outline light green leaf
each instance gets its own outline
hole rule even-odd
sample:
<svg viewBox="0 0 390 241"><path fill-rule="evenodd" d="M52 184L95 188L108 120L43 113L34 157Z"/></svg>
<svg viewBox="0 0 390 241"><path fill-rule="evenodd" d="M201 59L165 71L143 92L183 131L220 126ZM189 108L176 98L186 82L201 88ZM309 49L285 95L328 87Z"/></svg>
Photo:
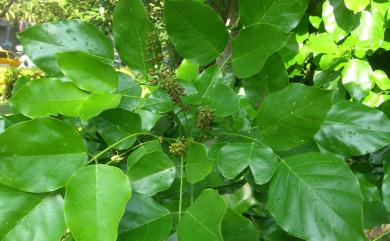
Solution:
<svg viewBox="0 0 390 241"><path fill-rule="evenodd" d="M129 138L114 146L113 148L120 150L124 150L129 148L133 145L136 140L136 136L132 137L131 136L137 133L141 133L141 119L139 115L135 113L121 109L111 109L103 112L96 120L97 131L108 145L112 145L125 138Z"/></svg>
<svg viewBox="0 0 390 241"><path fill-rule="evenodd" d="M70 52L58 53L55 55L59 66L66 77L70 79L75 85L84 90L101 93L104 92L108 92L112 93L117 90L118 82L118 74L112 66L105 63L100 59L93 55L79 51L74 52Z"/></svg>
<svg viewBox="0 0 390 241"><path fill-rule="evenodd" d="M279 55L275 53L268 58L261 72L247 79L243 80L243 84L245 91L246 96L249 98L253 106L257 109L268 95L276 91L284 89L289 84L288 74L283 62L283 61Z"/></svg>
<svg viewBox="0 0 390 241"><path fill-rule="evenodd" d="M319 132L316 134L315 139L322 147L332 152L348 156L358 156L370 153L383 147L390 143L390 120L386 117L384 113L378 110L369 108L358 102L351 102L343 101L334 105L328 114Z"/></svg>
<svg viewBox="0 0 390 241"><path fill-rule="evenodd" d="M206 150L203 144L197 143L191 143L188 147L186 153L186 162L185 166L186 180L190 183L196 183L202 180L211 172L213 165L213 164L212 160L208 158L206 154Z"/></svg>
<svg viewBox="0 0 390 241"><path fill-rule="evenodd" d="M139 193L146 194L152 196L159 192L163 191L169 188L174 180L175 176L175 166L167 155L159 151L155 151L150 153L143 155L138 161L128 168L127 174L130 180L134 191Z"/></svg>
<svg viewBox="0 0 390 241"><path fill-rule="evenodd" d="M365 241L362 222L362 207L363 201L358 181L345 162L331 155L325 155L317 153L305 153L287 157L281 161L274 177L271 182L268 198L268 208L272 215L280 226L291 234L305 240L315 241L336 240L348 240Z"/></svg>
<svg viewBox="0 0 390 241"><path fill-rule="evenodd" d="M222 235L224 241L259 241L259 233L253 223L248 219L238 214L232 210L228 209L223 219L222 224Z"/></svg>
<svg viewBox="0 0 390 241"><path fill-rule="evenodd" d="M69 181L66 186L65 203L65 218L67 226L70 230L77 241L89 241L93 240L100 241L115 241L118 234L118 227L120 220L124 213L126 204L131 196L131 190L128 178L123 173L119 168L99 164L85 167L75 174Z"/></svg>
<svg viewBox="0 0 390 241"><path fill-rule="evenodd" d="M366 8L369 5L370 1L371 0L344 0L345 6L349 9L356 13L359 12L360 12Z"/></svg>
<svg viewBox="0 0 390 241"><path fill-rule="evenodd" d="M44 198L43 196L31 194L19 191L6 186L0 185L0 208L0 221L2 224L0 227L0 239L4 241L25 241L60 240L66 229L63 211L63 198L59 195L55 195Z"/></svg>
<svg viewBox="0 0 390 241"><path fill-rule="evenodd" d="M28 192L46 192L53 191L66 185L67 180L84 165L87 157L83 140L77 130L72 126L59 120L52 118L40 118L16 124L6 129L0 136L0 183Z"/></svg>
<svg viewBox="0 0 390 241"><path fill-rule="evenodd" d="M233 41L232 52L232 64L234 72L238 77L249 77L257 73L262 69L265 62L273 53L278 51L285 46L289 38L289 34L285 33L280 27L268 24L255 24L241 30L237 36Z"/></svg>
<svg viewBox="0 0 390 241"><path fill-rule="evenodd" d="M150 54L146 49L146 43L149 35L153 30L153 26L150 22L144 6L142 0L120 0L116 5L113 17L113 34L116 48L122 60L127 64L129 68L139 71L145 74L148 74L148 65L147 61Z"/></svg>
<svg viewBox="0 0 390 241"><path fill-rule="evenodd" d="M199 64L193 63L190 61L186 59L184 59L177 70L176 71L176 79L191 81L195 80L199 73Z"/></svg>
<svg viewBox="0 0 390 241"><path fill-rule="evenodd" d="M375 70L375 71L371 73L371 77L378 87L383 90L389 90L390 88L390 80L385 72L381 70Z"/></svg>
<svg viewBox="0 0 390 241"><path fill-rule="evenodd" d="M351 59L345 66L342 72L342 82L344 86L347 90L351 96L357 100L361 100L368 95L370 91L374 84L371 78L372 72L371 66L367 61L356 59Z"/></svg>
<svg viewBox="0 0 390 241"><path fill-rule="evenodd" d="M311 24L314 28L319 29L322 22L322 18L318 16L309 16L309 20Z"/></svg>
<svg viewBox="0 0 390 241"><path fill-rule="evenodd" d="M134 193L131 199L126 206L125 212L119 225L119 237L118 241L154 241L165 240L170 234L173 222L171 212L156 202L150 197L142 194Z"/></svg>
<svg viewBox="0 0 390 241"><path fill-rule="evenodd" d="M76 117L79 115L78 111L81 105L88 96L88 94L80 90L71 82L65 82L59 79L47 78L43 79L39 79L31 81L22 86L22 87L10 100L13 107L24 115L32 118L57 114L61 114L67 116Z"/></svg>
<svg viewBox="0 0 390 241"><path fill-rule="evenodd" d="M265 100L259 110L257 119L260 129L260 137L263 143L269 146L275 150L287 150L300 145L312 138L319 129L331 106L331 92L321 89L300 84L291 84L286 88L272 94Z"/></svg>
<svg viewBox="0 0 390 241"><path fill-rule="evenodd" d="M387 100L390 100L390 95L378 94L374 92L370 91L370 93L363 99L362 103L367 106L375 108L381 105L381 104Z"/></svg>
<svg viewBox="0 0 390 241"><path fill-rule="evenodd" d="M264 184L270 180L276 169L278 162L274 154L270 148L266 146L262 146L254 143L232 143L224 146L220 151L217 158L218 166L222 174L227 178L232 179L236 177L245 169L249 166L254 177L255 182L260 185Z"/></svg>
<svg viewBox="0 0 390 241"><path fill-rule="evenodd" d="M120 94L100 93L93 93L87 97L80 107L79 112L81 119L85 121L100 114L102 112L109 109L113 109L117 107L119 105L122 96Z"/></svg>
<svg viewBox="0 0 390 241"><path fill-rule="evenodd" d="M304 15L308 6L308 0L266 0L262 1L256 0L239 0L239 8L240 18L243 24L246 26L259 23L263 23L275 25L281 27L285 32L289 32L297 26Z"/></svg>
<svg viewBox="0 0 390 241"><path fill-rule="evenodd" d="M308 40L307 45L311 51L317 54L323 53L327 54L331 54L336 52L338 51L338 47L331 36L327 33L320 33L318 34L312 34L310 35Z"/></svg>
<svg viewBox="0 0 390 241"><path fill-rule="evenodd" d="M64 21L40 24L29 28L19 35L19 39L23 46L26 53L37 66L45 71L50 75L61 76L61 71L57 64L55 56L56 53L72 51L82 51L108 59L112 60L114 55L113 46L111 40L101 33L97 27L89 23L78 20L71 20L69 21Z"/></svg>
<svg viewBox="0 0 390 241"><path fill-rule="evenodd" d="M178 240L193 241L199 241L200 236L203 241L223 241L221 233L221 224L224 216L227 210L226 204L221 196L219 196L218 192L214 190L210 189L205 189L195 201L185 212L177 228Z"/></svg>
<svg viewBox="0 0 390 241"><path fill-rule="evenodd" d="M170 39L177 49L180 54L185 58L195 63L202 65L206 65L214 61L216 57L223 52L227 44L229 36L228 32L220 16L208 5L194 1L184 1L170 0L165 2L164 17L167 31Z"/></svg>
<svg viewBox="0 0 390 241"><path fill-rule="evenodd" d="M333 38L336 43L343 39L347 36L349 32L356 28L359 23L359 15L354 15L353 12L346 8L342 0L327 0L323 3L322 14L322 18L324 23L325 29Z"/></svg>

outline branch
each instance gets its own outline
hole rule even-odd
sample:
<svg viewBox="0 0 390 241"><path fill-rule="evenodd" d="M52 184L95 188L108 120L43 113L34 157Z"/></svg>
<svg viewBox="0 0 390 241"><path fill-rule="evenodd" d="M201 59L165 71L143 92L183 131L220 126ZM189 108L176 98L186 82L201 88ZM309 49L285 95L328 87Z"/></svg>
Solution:
<svg viewBox="0 0 390 241"><path fill-rule="evenodd" d="M4 17L8 12L11 7L16 1L17 0L9 0L9 2L7 4L0 13L0 17Z"/></svg>

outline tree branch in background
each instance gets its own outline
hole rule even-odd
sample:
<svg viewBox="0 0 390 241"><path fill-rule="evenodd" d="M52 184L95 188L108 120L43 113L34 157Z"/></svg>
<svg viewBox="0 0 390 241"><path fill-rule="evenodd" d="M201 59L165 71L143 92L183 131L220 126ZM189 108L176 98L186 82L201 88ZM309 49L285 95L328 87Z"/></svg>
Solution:
<svg viewBox="0 0 390 241"><path fill-rule="evenodd" d="M0 17L4 17L8 12L11 7L16 1L17 0L9 0L9 2L8 2L0 13Z"/></svg>

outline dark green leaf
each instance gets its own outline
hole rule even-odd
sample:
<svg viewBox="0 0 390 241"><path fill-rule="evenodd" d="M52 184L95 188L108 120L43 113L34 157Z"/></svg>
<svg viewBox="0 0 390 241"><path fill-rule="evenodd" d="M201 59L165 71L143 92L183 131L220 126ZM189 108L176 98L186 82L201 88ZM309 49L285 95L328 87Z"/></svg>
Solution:
<svg viewBox="0 0 390 241"><path fill-rule="evenodd" d="M233 42L232 53L232 64L234 72L238 77L249 77L259 72L268 58L274 53L278 51L285 46L289 38L289 34L285 33L280 27L269 24L256 24L242 30L241 30Z"/></svg>
<svg viewBox="0 0 390 241"><path fill-rule="evenodd" d="M312 138L319 129L331 106L331 92L314 87L307 86L299 84L291 84L286 88L272 94L264 100L263 104L259 110L257 119L260 127L261 136L261 140L275 150L286 150L300 145Z"/></svg>
<svg viewBox="0 0 390 241"><path fill-rule="evenodd" d="M223 219L222 224L222 235L224 241L258 241L259 232L254 225L250 220L238 214L232 210L228 209Z"/></svg>
<svg viewBox="0 0 390 241"><path fill-rule="evenodd" d="M271 182L268 199L268 206L270 211L280 226L290 233L305 240L352 240L361 241L366 240L363 233L362 216L362 207L363 199L360 190L358 181L348 167L345 162L331 155L325 155L317 153L304 153L285 158L280 164L276 173Z"/></svg>
<svg viewBox="0 0 390 241"><path fill-rule="evenodd" d="M228 32L220 16L209 6L199 2L193 1L184 1L170 0L165 2L164 18L168 34L170 39L176 47L179 53L185 58L201 65L206 65L215 60L216 57L224 50L229 38Z"/></svg>

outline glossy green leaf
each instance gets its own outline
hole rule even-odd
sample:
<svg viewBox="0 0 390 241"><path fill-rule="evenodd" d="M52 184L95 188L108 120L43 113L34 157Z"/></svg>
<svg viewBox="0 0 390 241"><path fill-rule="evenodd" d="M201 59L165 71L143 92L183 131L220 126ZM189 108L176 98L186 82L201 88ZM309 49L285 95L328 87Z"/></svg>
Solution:
<svg viewBox="0 0 390 241"><path fill-rule="evenodd" d="M301 19L304 15L308 6L308 0L266 0L262 1L254 0L239 0L239 11L241 20L244 25L247 26L254 24L263 23L275 25L280 27L286 32L290 31L296 27L299 23Z"/></svg>
<svg viewBox="0 0 390 241"><path fill-rule="evenodd" d="M71 82L65 82L59 79L47 78L43 79L39 79L28 82L12 97L10 101L13 107L24 115L32 118L57 114L61 114L67 116L76 117L79 115L78 111L81 105L88 96L88 94L80 90Z"/></svg>
<svg viewBox="0 0 390 241"><path fill-rule="evenodd" d="M0 221L2 224L0 227L0 239L6 241L23 241L27 240L31 241L54 240L60 240L66 229L63 211L63 200L60 195L56 195L45 197L19 191L6 186L0 185L0 193L1 197L0 202Z"/></svg>
<svg viewBox="0 0 390 241"><path fill-rule="evenodd" d="M67 226L70 230L77 241L89 241L93 240L100 241L116 241L118 233L118 226L121 218L124 213L126 204L131 196L131 190L128 178L123 173L119 168L98 164L83 168L72 177L67 184L65 198L65 218Z"/></svg>
<svg viewBox="0 0 390 241"><path fill-rule="evenodd" d="M245 169L249 166L254 177L254 179L257 184L261 185L269 181L273 175L276 169L278 163L276 157L270 148L266 146L262 146L254 143L232 143L226 145L221 149L217 159L219 168L222 174L227 178L232 179L236 177Z"/></svg>
<svg viewBox="0 0 390 241"><path fill-rule="evenodd" d="M284 47L289 39L289 34L285 33L280 27L269 24L255 24L241 30L237 36L233 41L232 54L232 64L234 72L238 77L249 77L259 72L263 67L266 61L271 55Z"/></svg>
<svg viewBox="0 0 390 241"><path fill-rule="evenodd" d="M389 144L390 142L390 119L382 112L365 106L357 102L349 102L343 101L334 105L328 114L319 132L316 134L315 139L320 145L330 151L344 155L358 156L375 151Z"/></svg>
<svg viewBox="0 0 390 241"><path fill-rule="evenodd" d="M209 6L200 2L192 1L169 0L165 2L164 17L166 28L170 39L177 49L180 54L185 58L195 63L202 65L206 65L210 63L218 57L218 55L222 53L226 46L229 36L228 32L220 16Z"/></svg>
<svg viewBox="0 0 390 241"><path fill-rule="evenodd" d="M144 6L142 0L120 0L116 5L113 17L113 32L116 48L121 58L130 68L141 72L145 74L148 73L148 65L147 60L149 55L146 49L146 43L148 36L153 30L153 26L150 22Z"/></svg>
<svg viewBox="0 0 390 241"><path fill-rule="evenodd" d="M66 185L67 180L84 165L87 157L85 147L82 139L76 128L59 120L51 118L39 118L33 120L20 123L12 126L5 130L0 136L0 183L28 192L44 192L53 191Z"/></svg>
<svg viewBox="0 0 390 241"><path fill-rule="evenodd" d="M78 20L73 20L69 21L64 21L40 24L29 28L19 35L19 39L24 47L24 50L36 65L51 75L60 75L61 71L58 66L56 61L55 54L62 52L74 51L78 50L109 59L113 59L114 53L113 46L110 40L93 25L89 23Z"/></svg>
<svg viewBox="0 0 390 241"><path fill-rule="evenodd" d="M246 96L249 98L252 104L255 108L259 108L264 99L270 94L276 91L284 89L289 84L288 74L283 62L282 58L277 54L272 54L267 60L264 65L263 69L257 74L247 79L243 80L243 84L245 91Z"/></svg>
<svg viewBox="0 0 390 241"><path fill-rule="evenodd" d="M92 94L88 96L85 100L80 106L79 112L81 119L86 121L87 120L98 115L102 112L109 109L113 109L117 107L120 103L121 99L122 96L120 94L100 93L92 93Z"/></svg>
<svg viewBox="0 0 390 241"><path fill-rule="evenodd" d="M150 197L142 194L134 193L131 199L126 206L125 212L119 225L119 241L156 241L165 240L169 236L172 226L172 221L173 223L171 212L156 202Z"/></svg>
<svg viewBox="0 0 390 241"><path fill-rule="evenodd" d="M345 6L349 9L356 13L357 12L359 12L363 10L369 5L370 1L371 0L344 0Z"/></svg>
<svg viewBox="0 0 390 241"><path fill-rule="evenodd" d="M205 146L199 143L191 143L188 147L186 153L186 161L185 166L186 180L190 183L194 183L198 182L202 180L211 172L213 165L213 164L212 160L207 157Z"/></svg>
<svg viewBox="0 0 390 241"><path fill-rule="evenodd" d="M367 61L356 59L351 59L346 65L343 70L342 75L342 82L345 87L351 96L357 100L360 100L367 96L373 86L373 82L371 78L372 70L370 65Z"/></svg>
<svg viewBox="0 0 390 241"><path fill-rule="evenodd" d="M139 193L146 194L152 196L159 192L163 191L169 188L174 180L175 176L175 166L167 155L159 151L155 151L144 155L135 163L131 166L129 166L127 174L131 182L132 187L134 191Z"/></svg>
<svg viewBox="0 0 390 241"><path fill-rule="evenodd" d="M210 189L205 189L195 201L185 212L177 228L178 240L193 241L199 241L200 236L203 241L223 241L221 233L221 224L224 216L227 210L226 205L222 197L220 197L217 191Z"/></svg>
<svg viewBox="0 0 390 241"><path fill-rule="evenodd" d="M291 84L286 88L272 94L265 100L259 110L257 119L260 129L260 135L262 142L268 145L275 150L286 150L300 145L312 138L319 129L328 112L331 107L331 92L314 87L307 86L299 84Z"/></svg>
<svg viewBox="0 0 390 241"><path fill-rule="evenodd" d="M359 15L354 15L353 12L346 8L344 4L344 1L340 0L325 0L323 4L322 11L322 18L324 23L325 29L333 38L337 42L338 42L346 37L350 31L352 31L359 23Z"/></svg>
<svg viewBox="0 0 390 241"><path fill-rule="evenodd" d="M75 52L71 52L57 53L56 58L59 66L66 77L72 81L75 85L84 90L100 93L105 92L109 92L111 93L117 91L118 79L118 75L112 66L102 62L102 60L95 56L81 51L77 51Z"/></svg>
<svg viewBox="0 0 390 241"><path fill-rule="evenodd" d="M222 230L223 241L258 241L259 237L259 233L253 223L248 219L238 214L232 210L228 209L223 219L222 226L221 230Z"/></svg>
<svg viewBox="0 0 390 241"><path fill-rule="evenodd" d="M190 61L186 59L184 59L177 70L176 71L176 78L182 80L191 81L195 80L199 73L199 64L193 63Z"/></svg>
<svg viewBox="0 0 390 241"><path fill-rule="evenodd" d="M305 240L352 240L361 241L366 240L363 233L362 216L362 205L363 201L357 178L352 173L345 162L331 155L327 155L316 153L304 153L288 157L281 161L277 171L271 182L268 199L268 207L272 215L280 226L291 234Z"/></svg>
<svg viewBox="0 0 390 241"><path fill-rule="evenodd" d="M126 139L112 147L119 150L129 149L133 145L136 140L136 136L131 136L141 132L141 120L138 114L121 109L114 109L105 111L97 118L96 123L98 133L102 136L105 142L109 145L113 145L121 140Z"/></svg>
<svg viewBox="0 0 390 241"><path fill-rule="evenodd" d="M386 73L384 71L380 70L374 70L376 71L372 72L371 77L379 88L383 90L389 90L390 88L390 80Z"/></svg>

